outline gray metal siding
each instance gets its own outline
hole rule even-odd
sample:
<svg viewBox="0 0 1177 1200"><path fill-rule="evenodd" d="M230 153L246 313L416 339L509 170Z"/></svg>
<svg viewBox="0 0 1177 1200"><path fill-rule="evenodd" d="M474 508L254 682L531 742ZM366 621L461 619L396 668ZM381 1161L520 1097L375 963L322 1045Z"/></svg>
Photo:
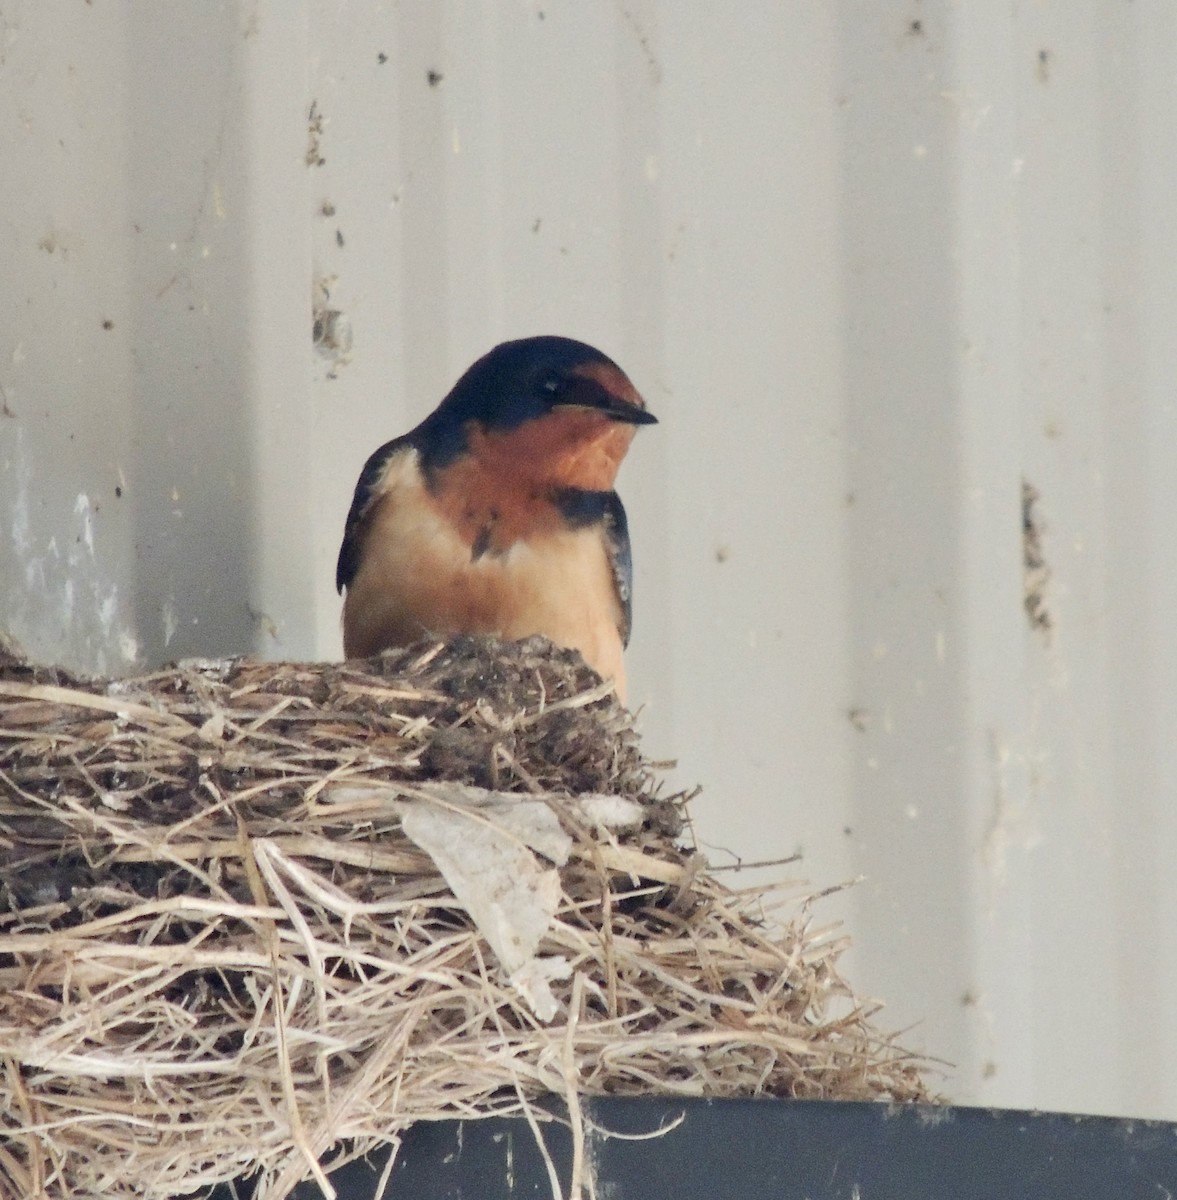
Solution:
<svg viewBox="0 0 1177 1200"><path fill-rule="evenodd" d="M845 964L854 986L882 997L912 1042L950 1061L943 1088L960 1100L1177 1118L1177 895L1176 411L1177 9L1161 0L831 2L310 0L0 3L0 622L37 657L113 673L192 653L335 657L340 651L333 565L351 488L366 454L428 412L468 362L505 337L555 331L597 343L625 367L663 423L640 434L622 475L637 563L631 690L653 753L679 758L678 780L703 782L697 829L715 861L804 853L800 871L819 887L864 874L863 884L822 903L814 920L844 917L855 944ZM1022 481L1035 487L1050 632L1032 629L1023 606ZM315 349L312 312L341 314Z"/></svg>

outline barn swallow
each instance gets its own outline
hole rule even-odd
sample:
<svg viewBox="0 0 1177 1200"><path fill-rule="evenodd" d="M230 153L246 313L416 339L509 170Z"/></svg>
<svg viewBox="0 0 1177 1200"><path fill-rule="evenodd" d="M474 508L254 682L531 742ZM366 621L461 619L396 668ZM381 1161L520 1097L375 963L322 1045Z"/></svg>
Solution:
<svg viewBox="0 0 1177 1200"><path fill-rule="evenodd" d="M337 564L336 590L346 590L342 618L345 656L364 657L432 635L483 633L514 640L541 633L560 645L573 648L625 698L623 656L631 625L632 560L625 510L612 484L638 426L657 422L626 375L611 359L589 345L561 337L541 336L502 343L472 365L436 409L412 431L385 444L367 460L355 488Z"/></svg>

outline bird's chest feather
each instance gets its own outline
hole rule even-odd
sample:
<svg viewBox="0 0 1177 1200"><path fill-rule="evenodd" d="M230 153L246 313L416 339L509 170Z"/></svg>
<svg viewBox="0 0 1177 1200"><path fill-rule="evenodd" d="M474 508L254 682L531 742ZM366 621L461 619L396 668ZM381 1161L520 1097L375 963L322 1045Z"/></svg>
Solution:
<svg viewBox="0 0 1177 1200"><path fill-rule="evenodd" d="M386 646L409 642L427 633L484 632L515 639L540 632L560 644L575 647L603 674L619 676L621 609L601 528L569 529L553 504L534 498L501 480L464 478L462 486L432 491L426 487L413 457L391 467L365 529L362 566L349 587L344 609L348 653L367 654Z"/></svg>

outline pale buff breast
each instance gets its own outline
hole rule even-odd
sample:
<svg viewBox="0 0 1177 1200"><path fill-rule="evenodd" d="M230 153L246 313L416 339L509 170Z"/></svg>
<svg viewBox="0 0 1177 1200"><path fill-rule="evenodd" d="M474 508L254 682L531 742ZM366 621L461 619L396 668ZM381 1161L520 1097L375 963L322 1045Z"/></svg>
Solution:
<svg viewBox="0 0 1177 1200"><path fill-rule="evenodd" d="M363 657L428 636L460 632L493 634L510 640L541 633L558 644L576 649L603 677L613 679L624 701L625 683L620 627L622 612L601 530L548 529L497 554L487 553L476 559L425 489L412 453L393 462L382 486L383 494L364 524L362 564L347 589L343 611L344 646L347 657Z"/></svg>

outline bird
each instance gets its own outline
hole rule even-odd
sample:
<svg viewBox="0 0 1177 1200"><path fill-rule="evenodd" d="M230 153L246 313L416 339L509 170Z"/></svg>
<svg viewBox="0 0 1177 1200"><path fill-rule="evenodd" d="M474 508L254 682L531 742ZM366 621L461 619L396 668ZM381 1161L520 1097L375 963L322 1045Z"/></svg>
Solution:
<svg viewBox="0 0 1177 1200"><path fill-rule="evenodd" d="M503 342L469 367L434 411L411 431L384 444L367 459L354 490L337 562L336 589L343 594L342 622L345 657L362 658L430 636L484 633L515 641L537 634L577 651L626 700L624 656L632 621L632 553L625 509L614 488L615 476L639 426L658 423L625 372L599 349L569 338L548 335Z"/></svg>

